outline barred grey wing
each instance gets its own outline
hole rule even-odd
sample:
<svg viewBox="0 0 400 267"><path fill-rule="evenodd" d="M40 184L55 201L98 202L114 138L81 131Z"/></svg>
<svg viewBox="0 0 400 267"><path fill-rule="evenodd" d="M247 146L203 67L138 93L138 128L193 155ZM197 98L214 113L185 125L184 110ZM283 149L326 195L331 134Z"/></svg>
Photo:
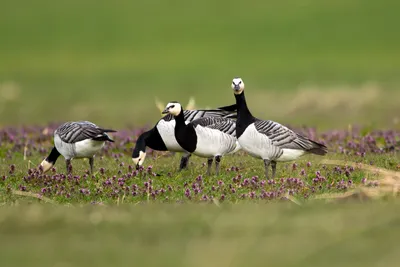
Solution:
<svg viewBox="0 0 400 267"><path fill-rule="evenodd" d="M267 136L271 141L273 145L282 148L292 149L309 150L315 148L315 142L312 141L296 133L290 129L276 122L268 120L266 121L261 120L257 120L254 124L258 132L263 134Z"/></svg>
<svg viewBox="0 0 400 267"><path fill-rule="evenodd" d="M197 125L211 129L215 129L230 135L235 136L236 136L236 122L233 120L220 117L205 117L196 120L191 123L194 127L199 126Z"/></svg>
<svg viewBox="0 0 400 267"><path fill-rule="evenodd" d="M203 116L205 112L204 111L194 110L184 110L183 112L185 121L189 121L190 122L198 118L204 117ZM170 114L167 114L161 119L165 121L169 121L174 120L174 116Z"/></svg>
<svg viewBox="0 0 400 267"><path fill-rule="evenodd" d="M86 121L80 122L68 122L63 124L57 129L55 133L58 134L62 141L69 143L74 143L88 139L92 139L97 137L103 134L103 130L99 128L94 124Z"/></svg>
<svg viewBox="0 0 400 267"><path fill-rule="evenodd" d="M221 109L214 109L210 110L184 110L183 112L185 121L191 122L197 119L199 119L205 117L215 117L232 118L232 119L237 117L237 116L236 112L223 110ZM174 115L168 114L161 119L165 121L170 121L174 119Z"/></svg>

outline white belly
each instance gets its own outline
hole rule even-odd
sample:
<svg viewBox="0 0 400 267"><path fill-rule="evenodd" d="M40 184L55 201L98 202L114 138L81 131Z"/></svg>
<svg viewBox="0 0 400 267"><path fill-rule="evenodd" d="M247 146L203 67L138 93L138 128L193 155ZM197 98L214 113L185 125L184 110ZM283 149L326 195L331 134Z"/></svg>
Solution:
<svg viewBox="0 0 400 267"><path fill-rule="evenodd" d="M247 152L254 157L271 160L278 161L290 161L294 160L303 155L304 155L305 151L303 150L291 149L281 148L273 145L270 139L265 135L258 132L255 127L254 124L250 124L243 133L238 140L243 150Z"/></svg>
<svg viewBox="0 0 400 267"><path fill-rule="evenodd" d="M64 156L65 159L71 159L73 158L75 153L74 150L74 144L68 143L63 142L59 136L58 135L54 135L54 143L56 148L62 156Z"/></svg>
<svg viewBox="0 0 400 267"><path fill-rule="evenodd" d="M91 157L99 151L101 150L104 145L105 141L97 141L89 139L85 139L87 140L80 141L76 143L75 144L75 158L84 158Z"/></svg>
<svg viewBox="0 0 400 267"><path fill-rule="evenodd" d="M304 150L288 149L282 149L283 153L279 158L275 159L277 161L291 161L296 159L305 154L305 152Z"/></svg>
<svg viewBox="0 0 400 267"><path fill-rule="evenodd" d="M197 141L196 149L194 152L195 155L203 157L207 157L222 156L228 153L234 152L237 148L237 141L235 137L229 135L217 130L201 127L196 127Z"/></svg>
<svg viewBox="0 0 400 267"><path fill-rule="evenodd" d="M178 143L175 137L174 132L175 124L175 120L168 121L160 120L156 127L166 147L169 151L176 152L183 152L185 151Z"/></svg>
<svg viewBox="0 0 400 267"><path fill-rule="evenodd" d="M103 147L105 142L103 141L96 141L89 139L81 141L74 143L66 143L62 141L58 135L55 135L54 138L55 147L59 152L62 155L67 159L78 158L87 158L91 157L96 153Z"/></svg>
<svg viewBox="0 0 400 267"><path fill-rule="evenodd" d="M271 143L269 139L264 135L259 133L256 129L254 125L255 124L250 124L243 133L238 139L238 141L242 149L248 153L252 156L258 158L266 159L270 159L270 156L268 152L271 148Z"/></svg>

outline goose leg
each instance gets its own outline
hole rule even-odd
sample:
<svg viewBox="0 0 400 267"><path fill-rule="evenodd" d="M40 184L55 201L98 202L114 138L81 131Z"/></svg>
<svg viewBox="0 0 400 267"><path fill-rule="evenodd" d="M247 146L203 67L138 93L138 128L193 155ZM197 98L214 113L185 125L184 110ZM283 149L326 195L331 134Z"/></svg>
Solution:
<svg viewBox="0 0 400 267"><path fill-rule="evenodd" d="M207 174L208 176L211 175L211 167L213 162L213 158L209 158L207 161L208 168L207 169Z"/></svg>
<svg viewBox="0 0 400 267"><path fill-rule="evenodd" d="M271 161L272 173L272 178L275 178L276 171L276 167L277 163L276 161Z"/></svg>
<svg viewBox="0 0 400 267"><path fill-rule="evenodd" d="M70 159L66 159L66 170L67 174L71 174L72 172L72 168L71 161Z"/></svg>
<svg viewBox="0 0 400 267"><path fill-rule="evenodd" d="M269 166L271 161L267 159L264 159L265 172L265 176L267 180L269 175L268 174L269 170L268 172Z"/></svg>
<svg viewBox="0 0 400 267"><path fill-rule="evenodd" d="M181 169L186 169L188 166L189 159L191 156L191 154L186 154L184 155L183 155L180 162L179 171L183 170Z"/></svg>
<svg viewBox="0 0 400 267"><path fill-rule="evenodd" d="M94 158L92 157L90 158L89 158L90 172L92 176L93 174L93 170L94 162Z"/></svg>
<svg viewBox="0 0 400 267"><path fill-rule="evenodd" d="M216 172L217 177L219 174L220 167L219 165L221 160L221 156L216 156L215 158Z"/></svg>

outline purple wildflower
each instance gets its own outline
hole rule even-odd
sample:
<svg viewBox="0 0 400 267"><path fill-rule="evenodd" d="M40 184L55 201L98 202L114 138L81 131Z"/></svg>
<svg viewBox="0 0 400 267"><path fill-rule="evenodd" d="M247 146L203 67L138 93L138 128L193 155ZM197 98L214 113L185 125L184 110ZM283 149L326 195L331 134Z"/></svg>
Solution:
<svg viewBox="0 0 400 267"><path fill-rule="evenodd" d="M189 188L188 187L185 191L185 196L188 198L190 198L191 192Z"/></svg>
<svg viewBox="0 0 400 267"><path fill-rule="evenodd" d="M293 171L296 170L298 165L295 163L292 164L292 169Z"/></svg>

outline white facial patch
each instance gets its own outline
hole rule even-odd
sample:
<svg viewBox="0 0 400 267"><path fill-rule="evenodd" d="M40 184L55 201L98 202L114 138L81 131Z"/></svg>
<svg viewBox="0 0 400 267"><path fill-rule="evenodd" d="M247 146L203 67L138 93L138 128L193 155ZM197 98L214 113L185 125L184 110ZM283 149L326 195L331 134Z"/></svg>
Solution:
<svg viewBox="0 0 400 267"><path fill-rule="evenodd" d="M180 103L168 103L166 107L166 108L170 114L175 115L173 116L178 116L181 111L182 110L181 105Z"/></svg>
<svg viewBox="0 0 400 267"><path fill-rule="evenodd" d="M141 151L139 151L139 157L135 158L132 158L133 161L135 165L143 166L142 165L146 157L146 153Z"/></svg>
<svg viewBox="0 0 400 267"><path fill-rule="evenodd" d="M232 82L234 84L238 85L244 82L243 81L241 78L234 78Z"/></svg>
<svg viewBox="0 0 400 267"><path fill-rule="evenodd" d="M43 167L43 173L44 173L50 170L53 166L53 164L45 160L43 160L40 165Z"/></svg>
<svg viewBox="0 0 400 267"><path fill-rule="evenodd" d="M241 94L243 92L244 88L244 83L242 79L240 78L234 78L232 81L231 87L234 91L235 94Z"/></svg>

